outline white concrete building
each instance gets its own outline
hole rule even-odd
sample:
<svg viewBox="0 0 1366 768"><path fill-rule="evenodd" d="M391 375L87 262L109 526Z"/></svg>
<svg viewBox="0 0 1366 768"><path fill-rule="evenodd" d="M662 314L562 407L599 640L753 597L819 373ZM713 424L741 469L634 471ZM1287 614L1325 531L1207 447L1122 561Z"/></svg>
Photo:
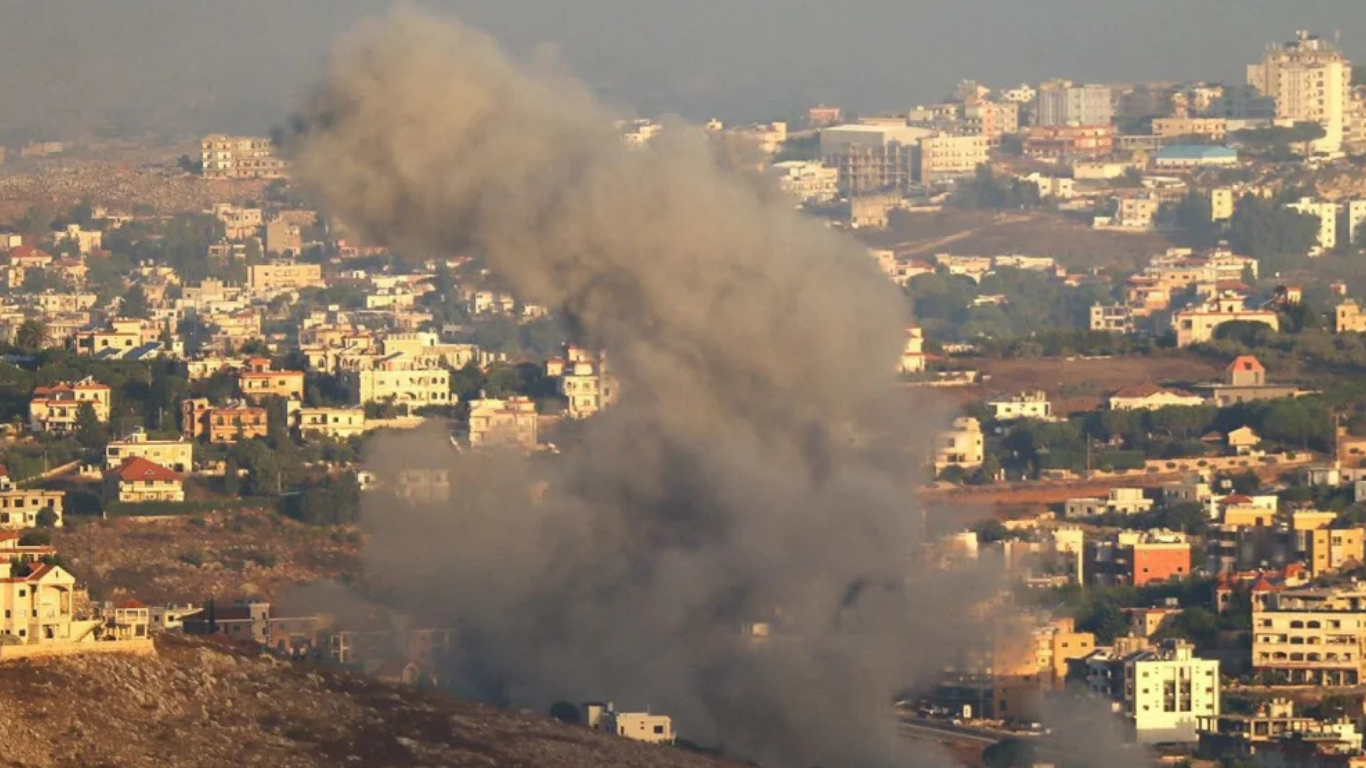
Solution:
<svg viewBox="0 0 1366 768"><path fill-rule="evenodd" d="M1318 153L1335 154L1341 151L1346 126L1351 84L1351 64L1333 44L1306 31L1298 31L1294 40L1282 45L1269 46L1262 61L1247 67L1247 83L1261 93L1275 100L1275 119L1280 123L1314 122L1322 126L1325 136L1313 143L1313 150Z"/></svg>
<svg viewBox="0 0 1366 768"><path fill-rule="evenodd" d="M1179 641L1169 641L1155 650L1138 652L1125 660L1124 708L1136 740L1143 743L1196 741L1197 718L1218 715L1220 711L1220 681L1218 660L1197 658L1190 644Z"/></svg>
<svg viewBox="0 0 1366 768"><path fill-rule="evenodd" d="M993 417L998 421L1025 419L1051 420L1053 413L1045 391L1030 391L988 399L987 406L991 409Z"/></svg>

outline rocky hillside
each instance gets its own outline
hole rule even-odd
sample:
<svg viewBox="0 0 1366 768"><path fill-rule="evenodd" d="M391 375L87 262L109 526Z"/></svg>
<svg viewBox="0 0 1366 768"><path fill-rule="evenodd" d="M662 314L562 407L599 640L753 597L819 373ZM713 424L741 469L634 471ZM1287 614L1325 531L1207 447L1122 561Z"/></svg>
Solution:
<svg viewBox="0 0 1366 768"><path fill-rule="evenodd" d="M363 538L357 531L300 524L269 511L234 511L190 517L167 518L153 522L139 522L122 519L88 522L55 532L52 540L72 572L99 599L119 600L133 595L147 604L171 602L198 602L208 598L229 599L250 595L274 598L292 586L359 575L360 566L358 554Z"/></svg>
<svg viewBox="0 0 1366 768"><path fill-rule="evenodd" d="M529 715L514 713L363 679L332 669L285 662L203 641L174 637L159 640L156 657L86 656L0 663L0 733L4 734L0 765L33 768L199 768L259 766L274 768L382 768L387 766L537 768L722 768L726 764L676 748L646 745Z"/></svg>

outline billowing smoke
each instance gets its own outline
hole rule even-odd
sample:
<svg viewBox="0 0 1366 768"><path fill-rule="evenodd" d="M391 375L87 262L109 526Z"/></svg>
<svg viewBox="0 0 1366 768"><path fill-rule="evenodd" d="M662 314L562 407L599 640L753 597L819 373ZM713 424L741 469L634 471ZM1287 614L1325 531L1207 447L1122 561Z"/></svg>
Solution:
<svg viewBox="0 0 1366 768"><path fill-rule="evenodd" d="M413 254L476 253L524 299L556 308L588 349L606 349L620 386L620 403L574 429L561 455L530 459L496 452L452 454L443 434L425 433L381 439L369 457L382 474L433 463L450 469L450 501L399 507L386 500L364 510L373 537L366 565L394 603L459 629L456 683L466 695L542 709L554 700L598 698L672 714L683 735L771 765L880 766L914 762L909 746L897 740L890 703L898 690L931 677L961 644L978 584L917 575L923 523L914 492L935 415L896 386L892 375L907 307L854 241L800 217L718 163L701 132L675 127L647 149L627 150L612 129L612 115L558 73L520 69L482 34L422 15L405 12L350 37L300 123L295 166L330 211L371 238ZM757 620L773 627L767 642L746 636L743 628Z"/></svg>

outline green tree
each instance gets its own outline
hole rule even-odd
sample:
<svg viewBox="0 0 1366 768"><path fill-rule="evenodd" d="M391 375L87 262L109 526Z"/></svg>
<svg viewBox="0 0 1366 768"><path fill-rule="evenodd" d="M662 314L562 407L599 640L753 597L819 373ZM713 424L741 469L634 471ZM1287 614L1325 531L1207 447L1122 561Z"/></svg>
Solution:
<svg viewBox="0 0 1366 768"><path fill-rule="evenodd" d="M59 519L55 510L50 507L45 507L36 514L36 523L38 527L45 528L51 528L55 526Z"/></svg>
<svg viewBox="0 0 1366 768"><path fill-rule="evenodd" d="M47 327L41 320L33 319L27 319L16 330L15 342L17 347L29 352L35 352L41 349L46 345L47 335Z"/></svg>
<svg viewBox="0 0 1366 768"><path fill-rule="evenodd" d="M1246 195L1238 201L1230 224L1229 241L1235 250L1264 260L1262 269L1293 264L1293 260L1304 256L1315 246L1319 225L1318 217L1297 212L1275 202L1252 195Z"/></svg>
<svg viewBox="0 0 1366 768"><path fill-rule="evenodd" d="M240 467L236 459L229 457L225 463L224 486L224 494L230 497L238 497L240 493L241 489Z"/></svg>
<svg viewBox="0 0 1366 768"><path fill-rule="evenodd" d="M1192 190L1187 193L1176 207L1175 216L1177 224L1188 233L1197 246L1206 247L1214 244L1219 230L1212 218L1213 210L1210 198L1202 192Z"/></svg>
<svg viewBox="0 0 1366 768"><path fill-rule="evenodd" d="M86 449L94 449L102 447L109 442L110 437L107 425L99 420L91 402L82 402L78 407L75 425L75 433L77 442Z"/></svg>
<svg viewBox="0 0 1366 768"><path fill-rule="evenodd" d="M146 294L142 286L135 284L125 293L120 304L120 317L141 319L149 316L149 306Z"/></svg>

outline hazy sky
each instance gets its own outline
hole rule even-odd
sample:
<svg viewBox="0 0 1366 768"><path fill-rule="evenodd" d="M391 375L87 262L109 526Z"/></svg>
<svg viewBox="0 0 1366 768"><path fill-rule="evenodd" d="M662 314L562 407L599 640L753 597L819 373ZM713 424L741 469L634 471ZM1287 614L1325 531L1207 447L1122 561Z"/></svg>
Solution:
<svg viewBox="0 0 1366 768"><path fill-rule="evenodd" d="M1153 79L1243 80L1243 69L1269 41L1290 39L1295 29L1340 32L1346 53L1366 57L1366 0L808 0L426 0L418 5L453 14L496 35L522 57L548 47L607 100L645 115L670 110L698 119L717 114L728 121L784 116L803 104L822 101L861 110L898 109L937 98L960 78L971 77L996 86L1057 76L1102 81ZM303 87L315 77L332 41L360 17L384 13L391 3L374 0L0 0L0 135L67 134L97 125L264 130L280 120Z"/></svg>

